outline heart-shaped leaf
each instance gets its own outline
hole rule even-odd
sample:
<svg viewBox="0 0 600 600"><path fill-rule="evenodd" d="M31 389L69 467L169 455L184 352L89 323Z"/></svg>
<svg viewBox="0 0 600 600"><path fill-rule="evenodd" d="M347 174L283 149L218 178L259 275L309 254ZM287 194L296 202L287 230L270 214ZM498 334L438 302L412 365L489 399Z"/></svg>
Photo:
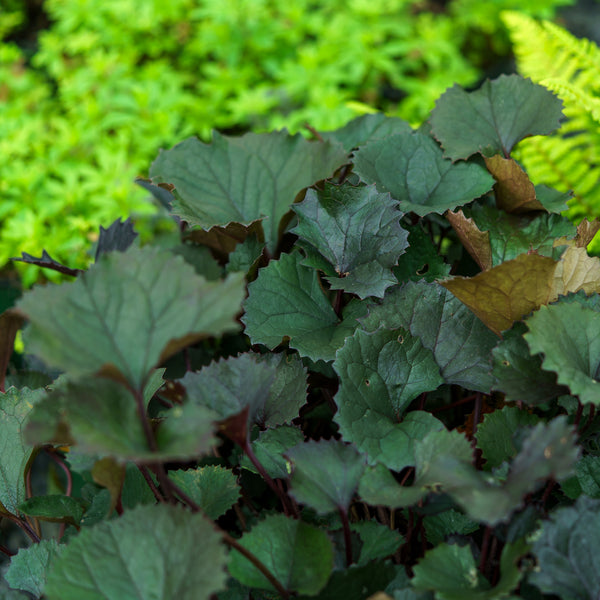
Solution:
<svg viewBox="0 0 600 600"><path fill-rule="evenodd" d="M52 366L67 370L69 374L76 376L98 373L126 381L136 389L142 388L153 367L188 344L208 336L236 330L235 316L239 311L244 292L243 274L231 274L225 281L209 282L195 274L193 268L178 257L162 252L157 247L131 248L127 253L112 253L105 255L73 283L40 287L27 292L16 307L30 322L27 339L28 348Z"/></svg>
<svg viewBox="0 0 600 600"><path fill-rule="evenodd" d="M389 461L393 455L398 459L403 455L397 451L397 443L391 441L399 438L408 442L408 437L399 424L407 406L421 393L434 390L443 382L431 351L425 348L419 339L402 330L381 329L371 334L358 329L338 352L333 366L340 377L340 388L334 399L339 409L335 416L344 439L356 443L359 448L368 454L370 461L383 461L387 462L384 441L396 450L389 453Z"/></svg>
<svg viewBox="0 0 600 600"><path fill-rule="evenodd" d="M560 302L549 306L543 306L525 321L530 331L524 335L532 353L543 353L543 368L557 373L558 382L569 387L572 394L578 395L583 403L600 404L600 395L597 388L600 384L600 313L583 306L577 302L568 303Z"/></svg>
<svg viewBox="0 0 600 600"><path fill-rule="evenodd" d="M486 193L493 187L494 180L484 167L474 163L465 163L455 164L444 158L441 149L432 138L419 132L409 132L392 136L369 144L359 149L353 159L355 171L365 183L375 183L379 192L389 192L394 199L399 201L401 210L405 212L414 212L421 217L431 213L443 214L446 210L461 206Z"/></svg>
<svg viewBox="0 0 600 600"><path fill-rule="evenodd" d="M345 307L344 319L338 318L320 284L318 274L315 270L302 265L302 256L296 252L292 254L282 254L278 261L271 261L268 266L260 270L258 278L248 286L248 297L244 303L245 314L242 319L252 343L262 343L272 349L281 344L284 338L289 338L290 346L298 350L302 356L306 356L315 361L322 360L326 361L333 360L336 350L343 345L344 339L352 333L358 324L356 319L366 311L366 305L355 300Z"/></svg>
<svg viewBox="0 0 600 600"><path fill-rule="evenodd" d="M409 330L412 336L419 338L424 347L431 350L445 382L488 393L493 383L493 379L490 373L489 355L491 350L497 343L497 339L476 316L457 299L440 285L421 281L394 288L388 292L380 304L370 307L368 316L361 319L362 326L368 331L373 331L382 325L387 329L403 328Z"/></svg>
<svg viewBox="0 0 600 600"><path fill-rule="evenodd" d="M240 543L257 557L273 574L285 589L315 596L325 585L333 569L333 550L330 540L324 531L295 519L288 518L283 515L271 515L253 527L251 531L242 536ZM272 584L244 557L233 549L228 566L232 575L245 585L255 588L273 590Z"/></svg>
<svg viewBox="0 0 600 600"><path fill-rule="evenodd" d="M136 598L142 600L207 600L215 593L224 589L226 576L224 569L227 559L221 536L213 529L213 524L200 514L194 514L179 507L164 505L141 506L126 512L123 516L86 529L71 539L59 556L52 561L44 593L49 600L80 600L84 598Z"/></svg>
<svg viewBox="0 0 600 600"><path fill-rule="evenodd" d="M304 244L308 243L331 265L327 272L331 289L339 289L356 294L362 298L369 296L382 297L386 289L397 282L390 268L398 263L398 257L406 250L408 233L398 224L402 214L397 209L397 203L387 194L376 193L375 186L357 187L348 185L338 186L326 184L323 191L308 190L304 200L293 207L298 217L298 225L291 231L298 235ZM319 267L305 260L303 264Z"/></svg>
<svg viewBox="0 0 600 600"><path fill-rule="evenodd" d="M265 238L269 250L273 251L279 241L281 221L290 208L299 192L316 182L332 175L336 169L346 162L346 153L339 143L325 142L309 142L300 135L290 136L284 131L265 134L250 133L238 138L226 137L214 132L211 144L204 144L195 138L191 138L160 154L151 167L150 174L154 181L171 183L175 186L173 213L193 226L208 230L215 226L224 226L232 222L248 225L262 218Z"/></svg>
<svg viewBox="0 0 600 600"><path fill-rule="evenodd" d="M298 502L305 504L316 510L320 515L337 510L347 511L352 500L366 465L365 457L358 452L354 447L335 440L322 440L318 442L311 441L295 446L286 453L293 466L290 482L292 494Z"/></svg>
<svg viewBox="0 0 600 600"><path fill-rule="evenodd" d="M502 75L493 81L487 80L477 91L467 92L457 85L447 90L437 101L430 119L433 134L445 150L445 155L453 160L465 159L478 152L488 157L498 154L508 157L516 143L528 136L548 134L558 128L562 115L562 102L547 89L517 75Z"/></svg>

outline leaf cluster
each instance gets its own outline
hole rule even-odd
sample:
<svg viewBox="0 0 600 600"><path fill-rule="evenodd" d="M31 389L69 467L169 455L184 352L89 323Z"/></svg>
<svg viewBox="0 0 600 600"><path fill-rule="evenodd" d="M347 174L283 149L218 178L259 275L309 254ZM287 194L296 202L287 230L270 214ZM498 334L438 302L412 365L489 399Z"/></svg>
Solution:
<svg viewBox="0 0 600 600"><path fill-rule="evenodd" d="M318 129L337 127L372 107L399 115L411 122L422 122L438 96L451 84L474 85L487 65L480 58L506 56L508 47L488 51L500 27L499 10L514 6L513 0L494 1L492 10L477 9L478 3L454 0L446 10L439 10L440 3L414 0L339 1L225 0L217 5L206 0L172 0L166 5L163 1L105 0L99 9L88 0L3 0L0 15L0 176L2 236L0 268L20 252L36 253L43 243L50 254L73 268L87 267L89 241L96 238L98 226L134 214L141 233L147 235L168 225L152 216L155 212L142 189L132 190L130 181L142 173L161 147L168 147L192 134L208 141L212 128L232 132L286 128L296 132L307 124ZM556 8L567 0L520 2L521 9L533 16L552 17ZM27 288L41 275L35 266L18 266ZM58 273L50 271L45 276L57 281Z"/></svg>
<svg viewBox="0 0 600 600"><path fill-rule="evenodd" d="M600 360L600 261L585 250L600 224L584 222L577 228L561 215L566 195L534 183L510 154L522 138L556 131L562 118L561 101L546 89L516 75L500 77L469 93L456 85L439 98L426 126L414 131L404 120L378 115L363 116L312 141L282 132L231 137L215 134L209 145L192 138L158 155L145 184L179 225L178 235L142 244L128 221L101 230L94 264L67 283L35 287L0 315L2 352L8 353L23 321L25 346L39 372L8 373L0 399L0 517L25 539L2 538L0 549L6 557L5 597L74 598L346 598L537 599L559 591L561 598L598 598L597 562L600 527L600 422L596 414ZM44 255L22 258L59 271L65 267Z"/></svg>

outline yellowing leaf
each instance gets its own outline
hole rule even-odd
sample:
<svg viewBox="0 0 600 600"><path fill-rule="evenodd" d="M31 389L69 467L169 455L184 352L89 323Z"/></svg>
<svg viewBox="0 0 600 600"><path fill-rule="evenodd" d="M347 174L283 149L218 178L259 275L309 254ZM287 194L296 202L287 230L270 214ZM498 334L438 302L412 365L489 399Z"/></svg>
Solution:
<svg viewBox="0 0 600 600"><path fill-rule="evenodd" d="M535 254L523 254L515 259L501 264L472 278L457 277L441 284L463 302L493 331L498 334L511 327L513 323L549 301L554 288L553 283L557 263L553 259Z"/></svg>
<svg viewBox="0 0 600 600"><path fill-rule="evenodd" d="M591 222L584 218L577 227L577 234L575 240L577 247L587 248L587 246L592 240L596 234L600 229L600 219L595 219Z"/></svg>
<svg viewBox="0 0 600 600"><path fill-rule="evenodd" d="M569 247L563 254L556 266L552 292L548 301L552 301L558 298L559 295L564 295L570 292L576 292L582 289L587 295L596 292L600 292L600 259L588 255L585 247Z"/></svg>
<svg viewBox="0 0 600 600"><path fill-rule="evenodd" d="M497 207L511 213L521 213L538 210L545 210L544 206L536 199L536 192L534 186L525 172L514 159L502 157L498 154L490 158L484 157L487 168L496 180L494 188Z"/></svg>
<svg viewBox="0 0 600 600"><path fill-rule="evenodd" d="M492 255L489 232L480 230L472 218L467 218L461 208L455 212L447 211L446 217L456 232L461 242L478 265L485 271L492 267Z"/></svg>

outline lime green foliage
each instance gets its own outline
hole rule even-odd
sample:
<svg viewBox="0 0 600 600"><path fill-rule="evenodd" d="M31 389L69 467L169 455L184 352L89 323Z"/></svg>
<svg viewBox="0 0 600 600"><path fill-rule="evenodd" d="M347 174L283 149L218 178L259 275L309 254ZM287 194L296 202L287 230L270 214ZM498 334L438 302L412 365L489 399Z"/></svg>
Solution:
<svg viewBox="0 0 600 600"><path fill-rule="evenodd" d="M584 216L600 216L600 50L598 46L586 39L578 39L553 23L546 21L540 23L522 14L507 12L503 16L513 42L519 70L522 74L554 91L564 101L564 113L567 119L559 131L548 137L532 137L521 142L517 153L534 182L543 182L562 191L573 190L575 199L571 204L569 217L579 220Z"/></svg>
<svg viewBox="0 0 600 600"><path fill-rule="evenodd" d="M400 115L415 124L424 119L438 96L451 84L474 85L489 51L479 52L500 29L499 11L518 5L512 0L490 3L456 0L442 13L436 3L408 0L325 0L317 3L306 0L201 0L143 1L44 0L43 5L51 26L40 33L36 51L31 56L12 42L0 42L0 214L2 225L0 265L23 251L33 253L44 247L54 258L73 267L84 267L89 261L84 253L99 224L108 224L118 217L153 212L142 191L130 184L136 175L144 175L157 150L193 134L208 140L211 129L303 129L306 122L318 129L333 129L372 107ZM0 40L26 22L22 0L5 0L0 18ZM519 2L520 9L537 16L551 17L556 6L568 4L570 0ZM26 286L38 278L38 267L20 264ZM47 277L60 278L58 273L48 272Z"/></svg>

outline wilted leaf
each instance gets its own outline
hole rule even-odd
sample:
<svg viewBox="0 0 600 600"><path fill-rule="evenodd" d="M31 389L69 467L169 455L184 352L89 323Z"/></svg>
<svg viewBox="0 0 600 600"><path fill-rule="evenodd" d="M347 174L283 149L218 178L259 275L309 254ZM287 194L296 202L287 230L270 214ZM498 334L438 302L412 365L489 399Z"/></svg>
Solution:
<svg viewBox="0 0 600 600"><path fill-rule="evenodd" d="M38 287L26 293L17 305L18 309L30 322L27 338L28 350L44 359L49 365L64 369L74 376L99 373L124 380L140 390L153 367L180 349L204 337L237 330L234 316L239 311L244 291L243 274L232 274L224 282L209 282L195 275L193 268L177 257L148 246L143 248L133 248L125 253L109 253L73 283Z"/></svg>
<svg viewBox="0 0 600 600"><path fill-rule="evenodd" d="M562 115L562 102L545 88L517 75L502 75L493 81L486 80L477 91L467 92L457 85L447 90L437 101L430 120L433 134L445 150L445 155L454 160L465 159L477 152L489 157L499 153L507 158L517 142L531 135L545 135L558 128Z"/></svg>
<svg viewBox="0 0 600 600"><path fill-rule="evenodd" d="M534 254L523 254L515 259L503 263L489 270L470 278L458 277L440 283L473 311L491 330L499 335L529 313L549 301L551 296L556 262L550 258Z"/></svg>
<svg viewBox="0 0 600 600"><path fill-rule="evenodd" d="M291 254L282 254L278 261L271 261L268 266L260 270L258 278L248 286L248 297L244 303L245 314L242 319L252 343L262 343L272 349L281 344L284 338L289 338L290 346L315 361L321 360L328 361L334 359L336 350L343 345L344 339L352 333L358 324L356 319L366 311L366 306L353 301L346 307L343 320L339 320L320 285L318 274L315 270L301 265L302 257L298 252Z"/></svg>
<svg viewBox="0 0 600 600"><path fill-rule="evenodd" d="M212 594L225 588L225 575L226 553L219 534L213 530L213 524L200 514L194 514L180 507L164 505L138 507L126 512L123 516L86 529L71 539L58 557L53 560L47 578L45 594L49 600L80 600L96 598L135 598L141 600L208 600Z"/></svg>
<svg viewBox="0 0 600 600"><path fill-rule="evenodd" d="M271 515L253 527L251 531L242 536L240 544L254 554L273 574L285 589L315 596L325 585L333 569L333 549L330 541L325 532L303 522L280 515ZM256 588L272 590L273 588L266 578L244 557L236 551L232 549L228 566L232 575L245 585Z"/></svg>
<svg viewBox="0 0 600 600"><path fill-rule="evenodd" d="M41 258L37 258L23 251L21 257L14 257L10 260L18 261L38 266L44 268L48 268L57 272L71 276L76 277L85 271L78 269L74 269L61 264L55 260L44 250L43 250Z"/></svg>
<svg viewBox="0 0 600 600"><path fill-rule="evenodd" d="M100 232L95 255L95 261L97 261L101 255L112 251L118 251L122 252L128 249L138 235L134 229L132 220L129 218L122 222L120 218L116 220L106 229L100 225Z"/></svg>
<svg viewBox="0 0 600 600"><path fill-rule="evenodd" d="M596 257L590 257L584 247L568 247L565 251L556 267L550 301L555 300L560 295L564 295L570 292L576 292L582 289L587 295L596 292L600 292L600 259Z"/></svg>
<svg viewBox="0 0 600 600"><path fill-rule="evenodd" d="M337 143L308 142L299 134L291 136L284 131L262 134L250 133L238 138L226 137L214 132L211 144L204 144L195 138L191 138L160 154L150 168L152 180L174 184L173 213L193 226L208 230L215 226L224 226L232 221L247 225L263 217L263 227L268 248L273 251L278 243L282 218L288 212L298 193L315 182L328 177L347 160L346 151Z"/></svg>
<svg viewBox="0 0 600 600"><path fill-rule="evenodd" d="M485 157L485 164L496 180L494 187L496 202L498 208L509 213L521 213L533 211L545 211L545 207L537 200L534 186L525 172L514 159L504 157L497 154L491 157Z"/></svg>
<svg viewBox="0 0 600 600"><path fill-rule="evenodd" d="M355 171L365 183L375 183L379 192L389 192L394 199L399 201L400 209L405 212L413 212L422 217L430 213L443 214L446 210L461 206L486 193L492 188L494 180L484 167L474 163L463 163L455 164L451 161L443 158L442 151L432 138L419 132L409 132L391 136L359 148L353 159Z"/></svg>
<svg viewBox="0 0 600 600"><path fill-rule="evenodd" d="M584 218L577 227L576 246L582 248L586 248L598 232L600 229L600 219L595 219L591 222Z"/></svg>
<svg viewBox="0 0 600 600"><path fill-rule="evenodd" d="M490 244L490 236L488 231L480 231L474 220L465 216L461 209L455 212L449 211L445 215L448 220L457 234L462 244L482 270L486 270L492 267L492 256Z"/></svg>
<svg viewBox="0 0 600 600"><path fill-rule="evenodd" d="M308 243L328 262L327 279L332 289L339 289L356 294L362 298L369 296L383 297L385 289L397 282L390 269L398 263L398 257L406 250L408 233L398 224L402 215L397 208L398 203L387 194L376 193L375 186L357 187L347 185L337 186L326 183L323 191L308 190L304 200L292 207L298 216L298 225L292 230L304 243ZM315 267L319 266L310 263L310 255L302 264Z"/></svg>

